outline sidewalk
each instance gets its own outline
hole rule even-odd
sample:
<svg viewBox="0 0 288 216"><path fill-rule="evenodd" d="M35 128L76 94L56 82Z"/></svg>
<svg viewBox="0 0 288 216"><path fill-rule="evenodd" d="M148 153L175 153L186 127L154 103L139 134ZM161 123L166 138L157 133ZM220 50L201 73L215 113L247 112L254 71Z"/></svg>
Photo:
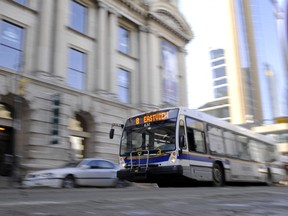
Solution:
<svg viewBox="0 0 288 216"><path fill-rule="evenodd" d="M18 182L12 182L12 181L11 177L8 177L0 176L0 189L12 189L19 188L20 186Z"/></svg>
<svg viewBox="0 0 288 216"><path fill-rule="evenodd" d="M2 177L1 175L0 180L0 189L2 189L5 188L3 189L9 188L9 181L8 177Z"/></svg>

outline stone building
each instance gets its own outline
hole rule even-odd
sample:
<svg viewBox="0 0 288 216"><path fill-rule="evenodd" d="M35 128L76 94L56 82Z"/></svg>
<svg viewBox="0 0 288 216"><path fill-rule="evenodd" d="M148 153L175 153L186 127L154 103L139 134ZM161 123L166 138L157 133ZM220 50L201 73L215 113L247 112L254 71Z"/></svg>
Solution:
<svg viewBox="0 0 288 216"><path fill-rule="evenodd" d="M286 66L287 58L287 42L280 41L278 29L280 26L277 22L282 15L277 12L288 7L286 5L279 9L275 8L276 1L268 0L259 1L249 0L244 1L224 1L220 12L225 18L221 25L223 30L221 33L223 44L219 47L213 47L210 52L212 82L214 99L210 101L198 108L199 110L215 116L235 124L255 124L256 126L274 123L274 119L280 117L288 116L287 89L287 71ZM287 33L287 20L282 20L283 32ZM281 36L287 40L287 35ZM286 49L285 53L282 49Z"/></svg>
<svg viewBox="0 0 288 216"><path fill-rule="evenodd" d="M187 105L185 59L185 46L193 37L191 29L178 10L177 0L71 0L52 1L42 0L0 0L0 167L0 175L11 175L9 164L16 164L16 172L20 168L24 173L28 171L59 166L70 160L85 157L102 157L117 161L120 129L117 133L119 139L110 140L108 134L112 122L123 123L128 116L150 109L169 106Z"/></svg>

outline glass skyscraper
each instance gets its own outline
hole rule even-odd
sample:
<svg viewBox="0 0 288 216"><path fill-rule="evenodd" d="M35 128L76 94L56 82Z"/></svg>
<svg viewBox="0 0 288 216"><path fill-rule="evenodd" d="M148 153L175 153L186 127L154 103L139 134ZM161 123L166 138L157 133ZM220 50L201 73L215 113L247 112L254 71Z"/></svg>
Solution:
<svg viewBox="0 0 288 216"><path fill-rule="evenodd" d="M251 123L258 125L273 123L275 118L288 115L287 92L287 77L285 61L285 57L281 49L281 45L277 28L277 12L275 9L276 1L266 0L234 0L232 1L227 1L227 22L220 24L226 26L227 30L227 34L223 33L223 37L227 37L226 44L221 49L214 49L210 51L211 59L211 69L214 81L213 85L215 101L210 102L200 108L203 111L212 114L236 124L242 124ZM223 50L222 60L225 61L225 83L220 84L224 79L214 77L216 70L223 70L223 67L215 66L214 54L220 50ZM219 99L226 100L226 108L228 108L228 116L219 116L219 112L213 111L213 107L219 110ZM225 88L228 94L222 94Z"/></svg>

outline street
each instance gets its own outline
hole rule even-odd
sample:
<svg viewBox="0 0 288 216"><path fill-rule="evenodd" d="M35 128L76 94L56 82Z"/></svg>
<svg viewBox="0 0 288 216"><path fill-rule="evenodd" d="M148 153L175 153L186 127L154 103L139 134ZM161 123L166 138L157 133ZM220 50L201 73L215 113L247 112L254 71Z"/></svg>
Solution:
<svg viewBox="0 0 288 216"><path fill-rule="evenodd" d="M34 215L49 216L73 216L96 215L106 216L148 215L153 216L176 215L250 215L275 215L280 216L288 215L288 186L228 186L220 188L212 187L168 188L159 188L153 185L143 186L136 185L125 188L88 188L66 189L8 189L0 190L0 216L30 216Z"/></svg>

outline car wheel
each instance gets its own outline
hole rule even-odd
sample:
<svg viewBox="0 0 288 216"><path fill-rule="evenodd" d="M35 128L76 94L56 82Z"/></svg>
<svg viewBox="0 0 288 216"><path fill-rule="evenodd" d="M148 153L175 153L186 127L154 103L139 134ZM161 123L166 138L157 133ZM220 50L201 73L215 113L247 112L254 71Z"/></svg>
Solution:
<svg viewBox="0 0 288 216"><path fill-rule="evenodd" d="M224 186L225 181L224 172L224 171L221 166L217 163L215 163L212 170L213 180L214 187L215 186L220 187Z"/></svg>
<svg viewBox="0 0 288 216"><path fill-rule="evenodd" d="M63 180L63 182L62 187L65 188L74 188L76 187L75 178L71 175L66 176Z"/></svg>
<svg viewBox="0 0 288 216"><path fill-rule="evenodd" d="M267 174L266 181L266 185L269 186L273 186L273 177L271 173L270 169L268 169Z"/></svg>

